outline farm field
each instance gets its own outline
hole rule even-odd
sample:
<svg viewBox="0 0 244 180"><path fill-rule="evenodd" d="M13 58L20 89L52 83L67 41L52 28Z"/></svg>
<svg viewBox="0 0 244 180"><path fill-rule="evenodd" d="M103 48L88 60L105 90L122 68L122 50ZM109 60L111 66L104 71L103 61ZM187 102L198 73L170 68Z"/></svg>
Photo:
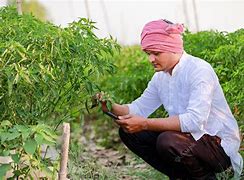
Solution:
<svg viewBox="0 0 244 180"><path fill-rule="evenodd" d="M59 138L62 134L62 124L67 121L71 127L71 132L67 178L72 179L123 179L127 180L166 179L167 177L153 169L125 148L118 136L118 127L113 120L102 113L100 106L92 109L92 96L98 92L106 92L109 101L123 104L129 103L139 96L146 87L154 72L149 63L147 54L142 52L139 46L120 46L113 37L100 39L93 32L97 25L88 19L82 18L76 22L71 23L68 27L62 28L49 22L44 22L26 14L20 16L14 7L2 7L0 11L0 142L0 157L7 157L11 159L6 162L0 162L0 180L8 177L14 179L56 179L59 168L61 143ZM184 45L186 52L206 60L213 66L218 76L227 100L239 126L242 139L240 153L244 157L244 74L244 29L239 29L232 33L213 31L205 31L194 33L187 30L184 34ZM163 108L159 108L151 117L164 117L168 115ZM218 175L218 179L229 179L228 172ZM49 149L55 149L52 159L47 154Z"/></svg>

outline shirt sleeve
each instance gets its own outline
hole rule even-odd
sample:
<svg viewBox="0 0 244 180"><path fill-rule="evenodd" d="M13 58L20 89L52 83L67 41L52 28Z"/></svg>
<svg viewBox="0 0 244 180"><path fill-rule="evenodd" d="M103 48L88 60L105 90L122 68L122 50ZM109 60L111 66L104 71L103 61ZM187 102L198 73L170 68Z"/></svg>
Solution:
<svg viewBox="0 0 244 180"><path fill-rule="evenodd" d="M157 73L155 73L151 80L148 84L147 88L146 88L141 96L130 104L127 104L129 108L129 113L132 114L136 114L146 118L147 117L155 111L161 104L160 98L158 93L157 82Z"/></svg>
<svg viewBox="0 0 244 180"><path fill-rule="evenodd" d="M202 68L200 71L199 69L192 74L190 78L191 78L190 83L190 93L189 102L186 111L186 113L182 114L179 115L180 125L182 133L183 132L187 132L191 133L196 140L200 138L204 133L204 127L207 122L209 114L210 114L211 104L212 103L215 86L216 78L215 72L212 69L208 68Z"/></svg>

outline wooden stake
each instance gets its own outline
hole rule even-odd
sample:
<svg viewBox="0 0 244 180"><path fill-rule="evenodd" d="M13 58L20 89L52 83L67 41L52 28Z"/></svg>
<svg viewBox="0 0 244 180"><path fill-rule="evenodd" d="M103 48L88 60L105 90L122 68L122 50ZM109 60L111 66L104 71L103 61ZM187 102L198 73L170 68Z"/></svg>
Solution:
<svg viewBox="0 0 244 180"><path fill-rule="evenodd" d="M68 154L69 147L70 131L70 127L69 123L63 123L63 127L62 144L61 155L60 168L59 175L58 179L61 180L66 180L67 178L67 170Z"/></svg>
<svg viewBox="0 0 244 180"><path fill-rule="evenodd" d="M18 15L22 15L22 0L16 0L17 8Z"/></svg>

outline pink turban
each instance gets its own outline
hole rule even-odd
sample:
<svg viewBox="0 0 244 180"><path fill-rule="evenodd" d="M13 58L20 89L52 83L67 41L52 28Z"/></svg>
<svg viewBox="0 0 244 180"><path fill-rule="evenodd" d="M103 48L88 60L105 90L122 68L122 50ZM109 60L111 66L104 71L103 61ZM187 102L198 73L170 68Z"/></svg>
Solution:
<svg viewBox="0 0 244 180"><path fill-rule="evenodd" d="M170 24L161 19L161 20L152 21L148 23L145 25L141 34L141 44L142 50L146 50L158 52L165 52L182 53L183 51L183 45L182 34L184 30L184 28L182 24Z"/></svg>

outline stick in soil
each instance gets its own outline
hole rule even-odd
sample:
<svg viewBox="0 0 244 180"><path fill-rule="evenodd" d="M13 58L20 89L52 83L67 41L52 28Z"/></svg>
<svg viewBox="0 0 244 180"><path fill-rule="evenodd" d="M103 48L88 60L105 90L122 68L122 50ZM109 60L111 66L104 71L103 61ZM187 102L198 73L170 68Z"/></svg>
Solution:
<svg viewBox="0 0 244 180"><path fill-rule="evenodd" d="M60 165L59 178L57 179L61 180L65 180L67 179L66 175L67 177L67 170L68 154L69 147L70 131L70 124L68 123L63 123L63 130L62 141L61 158Z"/></svg>

